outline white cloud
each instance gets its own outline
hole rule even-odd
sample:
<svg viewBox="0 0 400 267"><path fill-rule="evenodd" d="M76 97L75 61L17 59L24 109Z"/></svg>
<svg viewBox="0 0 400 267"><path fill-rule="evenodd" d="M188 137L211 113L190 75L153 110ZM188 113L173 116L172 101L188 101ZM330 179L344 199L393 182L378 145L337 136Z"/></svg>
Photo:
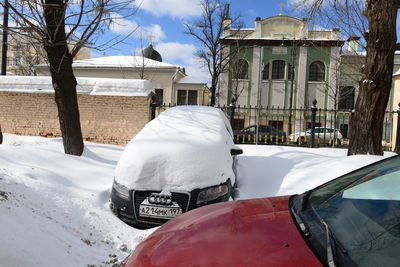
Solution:
<svg viewBox="0 0 400 267"><path fill-rule="evenodd" d="M115 32L115 33L123 35L127 35L131 34L134 37L140 39L147 39L152 36L153 41L160 41L165 39L166 35L159 24L152 24L148 26L142 26L134 21L128 20L117 14L112 14L113 19L109 27L111 31Z"/></svg>
<svg viewBox="0 0 400 267"><path fill-rule="evenodd" d="M111 22L109 28L112 31L118 34L126 35L130 34L136 30L137 30L139 26L136 22L128 20L124 18L121 15L113 13L115 14L111 14Z"/></svg>
<svg viewBox="0 0 400 267"><path fill-rule="evenodd" d="M183 67L185 67L186 73L192 77L200 82L208 83L210 79L209 75L203 65L199 60L194 54L196 47L192 44L186 44L174 42L168 43L161 43L157 44L155 48L163 57L163 61L174 64L181 65L183 62Z"/></svg>
<svg viewBox="0 0 400 267"><path fill-rule="evenodd" d="M143 38L149 38L151 34L152 37L152 40L158 42L156 41L160 41L166 39L166 35L163 31L160 25L156 24L152 24L152 25L140 28L140 36L143 36Z"/></svg>
<svg viewBox="0 0 400 267"><path fill-rule="evenodd" d="M197 16L201 15L201 9L199 6L199 1L197 0L140 0L136 1L136 5L140 6L141 9L145 10L153 15L160 17L161 16L170 16L174 18L181 18L188 17Z"/></svg>
<svg viewBox="0 0 400 267"><path fill-rule="evenodd" d="M156 45L156 50L160 52L160 53L166 61L173 61L180 60L186 62L184 63L189 63L189 59L194 56L193 55L196 49L195 45L189 44L185 44L174 42L171 42L167 43L160 43Z"/></svg>

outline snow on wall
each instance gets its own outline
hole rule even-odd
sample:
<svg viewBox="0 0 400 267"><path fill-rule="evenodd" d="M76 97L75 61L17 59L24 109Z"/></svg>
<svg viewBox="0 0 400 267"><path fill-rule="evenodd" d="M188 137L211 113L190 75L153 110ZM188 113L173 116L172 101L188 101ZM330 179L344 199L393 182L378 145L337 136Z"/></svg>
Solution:
<svg viewBox="0 0 400 267"><path fill-rule="evenodd" d="M231 129L228 121L222 111L216 108L201 106L178 106L165 111L145 126L128 144L116 168L115 180L131 189L140 190L179 190L190 191L194 189L217 185L231 179L232 184L236 181L232 168L232 158L229 150L234 146Z"/></svg>
<svg viewBox="0 0 400 267"><path fill-rule="evenodd" d="M150 81L137 79L122 79L100 78L77 78L77 92L86 94L95 95L124 96L150 96L153 89ZM51 77L45 76L0 76L0 91L13 92L36 93L54 93Z"/></svg>

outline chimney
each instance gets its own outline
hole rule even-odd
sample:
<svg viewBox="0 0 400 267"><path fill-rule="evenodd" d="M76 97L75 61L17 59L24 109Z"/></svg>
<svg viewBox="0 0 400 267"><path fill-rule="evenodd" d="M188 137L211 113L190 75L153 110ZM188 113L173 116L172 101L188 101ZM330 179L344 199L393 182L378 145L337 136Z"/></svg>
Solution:
<svg viewBox="0 0 400 267"><path fill-rule="evenodd" d="M225 12L224 12L225 14L223 23L224 29L225 30L229 30L231 26L232 20L230 17L229 11L230 7L230 4L226 4L225 7Z"/></svg>
<svg viewBox="0 0 400 267"><path fill-rule="evenodd" d="M354 53L358 52L358 40L361 38L357 36L352 35L354 36L350 36L347 41L348 41L348 51L352 53Z"/></svg>

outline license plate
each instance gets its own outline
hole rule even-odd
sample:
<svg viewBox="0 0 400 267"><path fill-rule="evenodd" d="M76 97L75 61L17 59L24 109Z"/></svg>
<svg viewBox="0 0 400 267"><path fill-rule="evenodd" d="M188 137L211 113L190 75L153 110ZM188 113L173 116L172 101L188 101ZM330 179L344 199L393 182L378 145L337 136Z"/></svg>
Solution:
<svg viewBox="0 0 400 267"><path fill-rule="evenodd" d="M140 205L139 208L139 214L141 217L160 218L166 219L170 219L174 218L179 215L182 214L182 210L179 205L175 202L174 201L172 205L167 206L163 205L150 204L146 198Z"/></svg>

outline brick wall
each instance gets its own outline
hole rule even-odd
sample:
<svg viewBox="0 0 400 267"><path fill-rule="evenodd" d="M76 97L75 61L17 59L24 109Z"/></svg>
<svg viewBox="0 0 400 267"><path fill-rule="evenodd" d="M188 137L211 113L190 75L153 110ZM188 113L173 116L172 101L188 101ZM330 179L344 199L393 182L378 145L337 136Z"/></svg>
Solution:
<svg viewBox="0 0 400 267"><path fill-rule="evenodd" d="M89 141L121 145L125 144L143 128L150 118L150 111L147 97L135 96L106 96L79 94L78 99L80 113L82 132L84 139ZM0 120L1 128L4 133L50 137L57 137L61 136L56 106L53 94L41 93L26 93L0 92Z"/></svg>

